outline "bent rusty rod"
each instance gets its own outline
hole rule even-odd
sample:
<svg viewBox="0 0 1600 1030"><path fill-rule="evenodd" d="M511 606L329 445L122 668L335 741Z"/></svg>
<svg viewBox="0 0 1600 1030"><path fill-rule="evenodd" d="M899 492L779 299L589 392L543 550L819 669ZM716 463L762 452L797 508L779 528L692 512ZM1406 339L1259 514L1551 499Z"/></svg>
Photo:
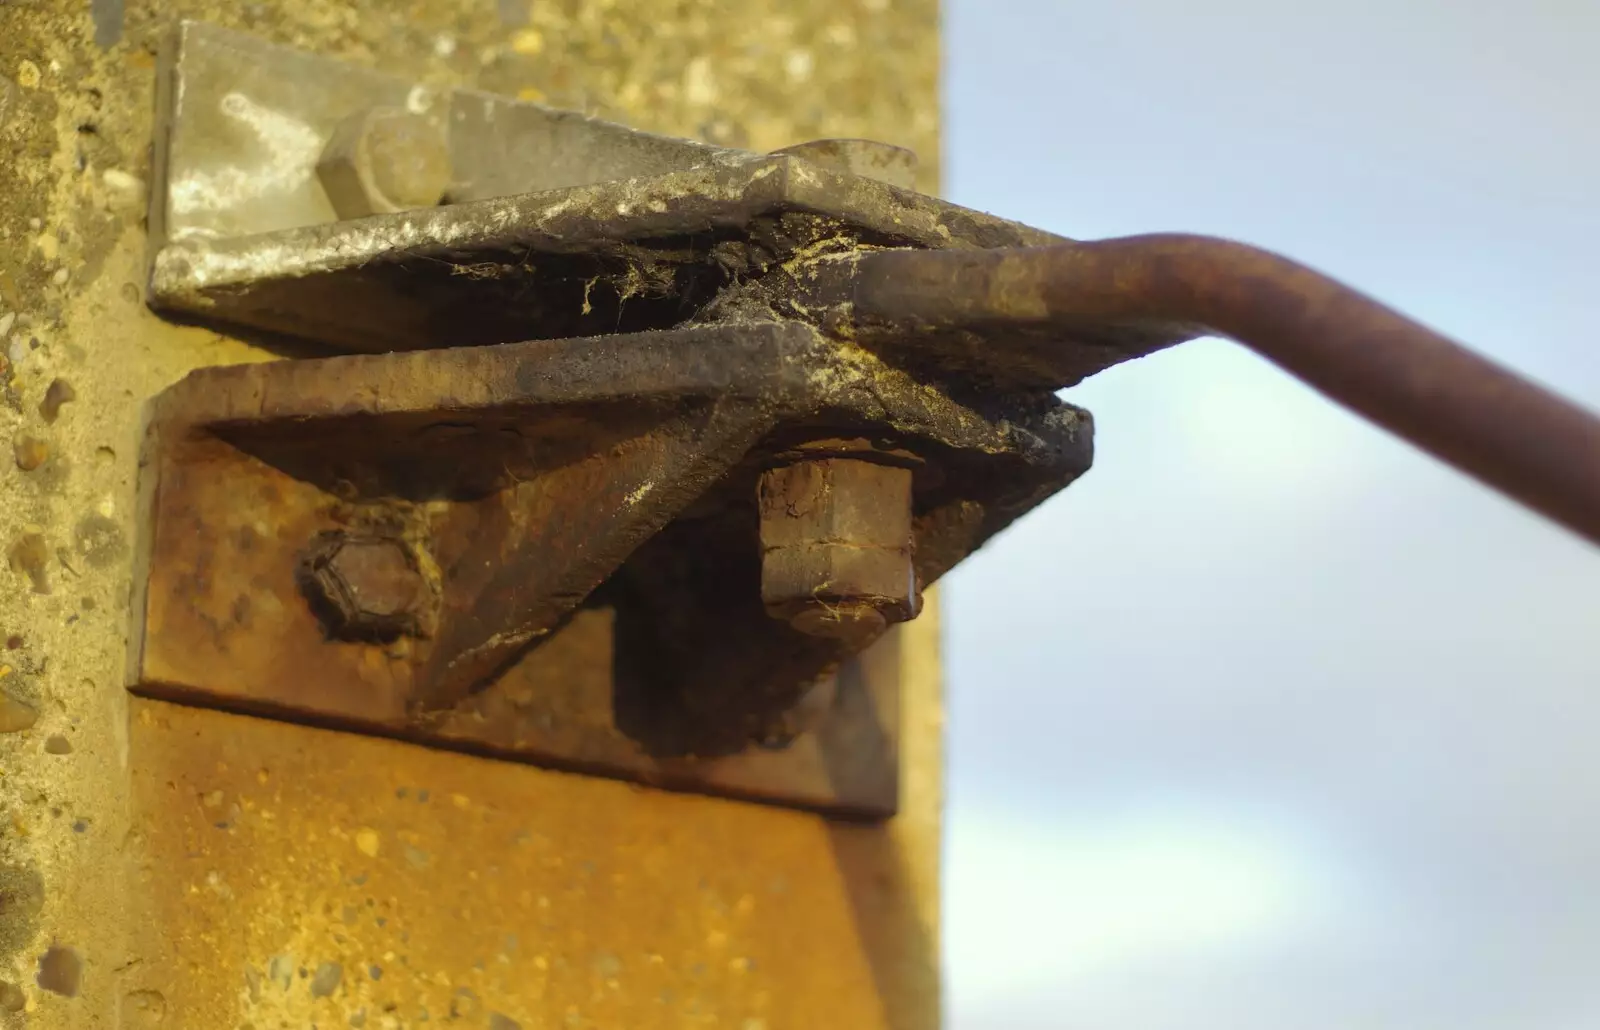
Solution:
<svg viewBox="0 0 1600 1030"><path fill-rule="evenodd" d="M1001 329L1008 324L1034 329L1060 323L1064 342L1088 325L1124 329L1170 341L1198 335L1224 335L1256 351L1330 398L1600 545L1600 418L1320 273L1261 249L1221 239L1184 235L1152 235L1030 249L981 251L888 251L862 256L853 281L853 316L891 321L906 317L914 295L915 320L924 327ZM1059 387L1076 380L1064 372Z"/></svg>

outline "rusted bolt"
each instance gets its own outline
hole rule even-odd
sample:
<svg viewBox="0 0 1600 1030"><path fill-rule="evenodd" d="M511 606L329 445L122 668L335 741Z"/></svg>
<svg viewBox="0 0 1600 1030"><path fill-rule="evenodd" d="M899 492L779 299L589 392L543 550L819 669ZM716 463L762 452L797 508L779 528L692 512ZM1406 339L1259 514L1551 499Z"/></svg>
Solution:
<svg viewBox="0 0 1600 1030"><path fill-rule="evenodd" d="M873 140L841 138L815 140L776 150L774 154L794 156L831 169L881 181L905 189L914 189L918 160L915 152L905 148Z"/></svg>
<svg viewBox="0 0 1600 1030"><path fill-rule="evenodd" d="M850 640L867 638L890 623L913 619L920 609L920 592L913 564L912 473L909 469L849 458L828 458L802 461L764 473L758 486L762 552L762 599L769 613L809 635Z"/></svg>
<svg viewBox="0 0 1600 1030"><path fill-rule="evenodd" d="M317 164L317 175L336 214L343 219L437 205L450 183L451 165L448 144L444 133L426 118L398 108L376 107L356 113L338 124Z"/></svg>
<svg viewBox="0 0 1600 1030"><path fill-rule="evenodd" d="M353 535L337 532L321 534L304 555L297 579L311 607L331 637L350 640L389 641L402 635L425 636L431 631L436 599L416 552L406 542L392 537Z"/></svg>

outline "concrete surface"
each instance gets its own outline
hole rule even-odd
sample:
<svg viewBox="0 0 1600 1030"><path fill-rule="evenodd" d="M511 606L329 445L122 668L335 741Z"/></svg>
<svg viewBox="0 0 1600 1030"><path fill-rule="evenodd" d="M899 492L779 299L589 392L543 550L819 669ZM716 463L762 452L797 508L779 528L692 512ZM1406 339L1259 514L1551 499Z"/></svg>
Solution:
<svg viewBox="0 0 1600 1030"><path fill-rule="evenodd" d="M909 731L906 812L888 828L844 828L776 809L657 792L384 742L135 700L122 689L139 416L144 400L196 365L262 360L268 356L213 330L169 325L148 313L141 298L155 44L163 24L193 16L429 81L472 84L665 131L763 151L821 136L872 136L918 150L925 189L937 182L937 11L934 1L625 0L212 3L14 0L0 8L0 426L13 449L0 490L0 542L6 549L0 621L0 1027L412 1027L428 1021L499 1030L540 1026L937 1026L936 906L939 770L936 628L928 617L908 634Z"/></svg>

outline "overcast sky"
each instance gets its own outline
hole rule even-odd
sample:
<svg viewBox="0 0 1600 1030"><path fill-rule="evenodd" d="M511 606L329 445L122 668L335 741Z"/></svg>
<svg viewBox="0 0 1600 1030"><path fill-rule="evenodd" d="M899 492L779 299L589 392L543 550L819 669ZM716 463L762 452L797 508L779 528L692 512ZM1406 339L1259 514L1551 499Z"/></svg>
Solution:
<svg viewBox="0 0 1600 1030"><path fill-rule="evenodd" d="M1593 1030L1600 1025L1600 553L1329 406L1282 373L1231 345L1208 340L1110 371L1068 395L1097 414L1097 467L946 580L951 767L945 950L954 1030L1050 1027L1119 1030ZM1269 246L1322 268L1599 409L1600 6L1591 0L1276 2L1260 0L946 0L946 195L956 201L1083 239L1159 230L1205 231Z"/></svg>

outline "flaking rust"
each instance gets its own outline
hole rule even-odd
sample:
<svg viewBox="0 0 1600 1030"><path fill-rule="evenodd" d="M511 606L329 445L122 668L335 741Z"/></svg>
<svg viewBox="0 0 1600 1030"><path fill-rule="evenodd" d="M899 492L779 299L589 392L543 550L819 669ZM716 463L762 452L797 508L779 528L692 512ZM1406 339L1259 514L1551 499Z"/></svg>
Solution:
<svg viewBox="0 0 1600 1030"><path fill-rule="evenodd" d="M898 805L898 701L892 684L863 674L856 656L894 624L917 615L922 590L1001 528L1089 467L1092 423L1045 391L992 404L899 366L854 340L839 275L863 255L902 248L1010 248L1058 238L903 189L912 169L906 152L853 140L764 155L667 139L481 94L426 94L410 115L419 132L451 110L452 202L340 221L297 175L279 178L284 196L206 214L181 211L184 183L202 182L219 160L273 160L272 156L210 152L208 95L227 89L292 112L350 165L339 135L393 108L394 81L262 49L370 104L367 116L333 110L325 94L276 77L233 83L226 55L259 45L186 27L168 63L185 90L172 99L161 196L172 215L155 233L150 303L161 309L371 353L197 373L155 402L146 449L147 515L132 685L147 695L340 726L627 778L864 816L889 815ZM763 504L781 484L812 483L817 517L790 540ZM546 147L523 172L510 158L521 133L561 133L590 166ZM501 144L485 148L473 113L493 109ZM540 186L496 194L486 183Z"/></svg>
<svg viewBox="0 0 1600 1030"><path fill-rule="evenodd" d="M1078 476L1089 464L1087 424L1055 399L997 420L913 381L846 356L814 327L792 319L581 339L276 363L195 373L157 403L147 446L148 523L134 688L145 694L337 725L576 769L866 816L890 814L897 803L897 705L892 684L859 675L854 657L892 621L915 614L917 592L1036 501ZM891 548L901 572L865 589L886 618L853 621L851 633L822 633L796 611L775 619L763 594L758 480L785 463L833 460L896 480L905 538ZM355 604L354 569L307 600L306 562L331 572L330 540L373 548L403 528L405 547L364 567L379 594L403 580L427 581L404 601L431 609L426 632L392 604L358 627L328 602ZM798 729L792 713L805 697L831 697L820 722ZM836 614L851 601L816 582L812 599ZM385 531L373 512L408 512Z"/></svg>

